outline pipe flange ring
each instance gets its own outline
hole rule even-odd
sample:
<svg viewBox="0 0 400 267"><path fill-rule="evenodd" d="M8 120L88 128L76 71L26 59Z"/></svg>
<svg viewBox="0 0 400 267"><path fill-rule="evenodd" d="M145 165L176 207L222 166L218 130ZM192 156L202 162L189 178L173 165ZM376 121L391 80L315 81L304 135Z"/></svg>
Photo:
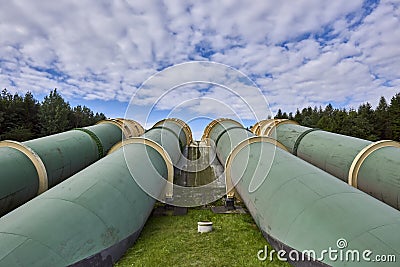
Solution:
<svg viewBox="0 0 400 267"><path fill-rule="evenodd" d="M270 136L274 129L278 126L282 124L291 124L298 125L298 123L294 121L286 119L274 119L274 120L263 126L261 127L263 128L259 128L259 135Z"/></svg>
<svg viewBox="0 0 400 267"><path fill-rule="evenodd" d="M382 140L373 143L367 146L358 153L357 155L354 159L349 170L348 179L348 184L356 188L358 188L358 174L361 167L366 158L370 155L375 151L381 148L386 147L395 147L400 148L400 143L395 141L389 140Z"/></svg>
<svg viewBox="0 0 400 267"><path fill-rule="evenodd" d="M95 143L97 147L98 153L98 159L101 159L104 155L105 153L103 145L101 142L101 141L95 133L87 129L83 128L76 128L72 130L74 130L83 132L87 134Z"/></svg>
<svg viewBox="0 0 400 267"><path fill-rule="evenodd" d="M137 136L134 130L134 128L133 130L124 119L114 118L116 119L111 119L115 122L120 125L121 126L119 126L124 133L125 139L132 137L133 137Z"/></svg>
<svg viewBox="0 0 400 267"><path fill-rule="evenodd" d="M271 125L280 121L281 121L286 119L266 119L268 120L264 120L260 121L254 132L254 134L259 136L262 135L266 135L262 133L265 131L263 130L267 128Z"/></svg>
<svg viewBox="0 0 400 267"><path fill-rule="evenodd" d="M216 124L217 125L220 122L225 121L229 121L236 124L240 127L243 127L243 125L235 120L227 118L219 118L214 120L207 125L202 136L201 140L203 141L209 138L212 130Z"/></svg>
<svg viewBox="0 0 400 267"><path fill-rule="evenodd" d="M169 132L174 135L176 139L177 139L179 143L179 147L182 147L183 146L182 142L179 137L174 131L169 128L165 126L161 125L162 126L154 126L150 129L145 131L145 133L146 133L155 129L160 129L165 130Z"/></svg>
<svg viewBox="0 0 400 267"><path fill-rule="evenodd" d="M233 129L238 129L245 130L251 133L252 132L247 129L246 129L241 126L233 126L225 129L221 132L220 133L215 140L215 146L218 146L219 141L223 135Z"/></svg>
<svg viewBox="0 0 400 267"><path fill-rule="evenodd" d="M127 138L134 137L142 136L145 131L142 125L139 123L135 121L130 119L116 118L117 119L113 119L121 124L123 128L124 127L126 132L130 134L127 137Z"/></svg>
<svg viewBox="0 0 400 267"><path fill-rule="evenodd" d="M107 120L103 120L96 123L96 125L101 124L112 124L118 127L122 132L123 136L125 139L129 137L131 134L129 130L124 127L122 122L112 119L105 119Z"/></svg>
<svg viewBox="0 0 400 267"><path fill-rule="evenodd" d="M272 138L264 136L253 136L242 141L233 149L229 155L225 164L225 172L226 192L229 197L233 194L234 186L231 177L231 164L233 160L240 151L245 147L253 143L256 143L263 142L272 144L280 148L285 151L289 152L285 146L278 141Z"/></svg>
<svg viewBox="0 0 400 267"><path fill-rule="evenodd" d="M116 119L108 119L97 122L96 125L99 124L107 124L107 123L115 125L122 131L124 139L127 139L133 137L141 136L144 132L144 128L137 122L133 120L131 120L118 118Z"/></svg>
<svg viewBox="0 0 400 267"><path fill-rule="evenodd" d="M264 120L259 121L251 128L251 132L256 135L260 135L259 130L260 132L260 128L274 120L275 119L266 119Z"/></svg>
<svg viewBox="0 0 400 267"><path fill-rule="evenodd" d="M163 124L165 122L169 121L173 122L177 124L181 127L185 134L186 138L187 145L190 145L192 142L193 141L192 132L190 128L183 120L175 118L166 118L168 119L164 119L156 123L153 127L159 126Z"/></svg>
<svg viewBox="0 0 400 267"><path fill-rule="evenodd" d="M44 192L48 189L48 178L46 169L44 164L42 160L37 153L27 146L19 142L10 140L5 140L0 142L0 147L7 147L15 149L21 152L26 156L27 156L34 166L37 172L38 176L39 185L38 189L37 194L38 195Z"/></svg>
<svg viewBox="0 0 400 267"><path fill-rule="evenodd" d="M310 133L316 131L320 131L320 129L316 128L312 128L310 129L309 129L300 134L298 138L297 138L293 147L293 151L292 154L296 156L297 156L298 147L300 146L300 143L305 136Z"/></svg>

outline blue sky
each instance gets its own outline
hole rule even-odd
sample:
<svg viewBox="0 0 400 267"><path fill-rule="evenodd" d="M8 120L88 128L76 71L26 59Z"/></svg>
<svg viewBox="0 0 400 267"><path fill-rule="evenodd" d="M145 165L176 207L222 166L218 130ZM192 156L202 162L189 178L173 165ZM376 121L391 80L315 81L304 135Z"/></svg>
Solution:
<svg viewBox="0 0 400 267"><path fill-rule="evenodd" d="M161 85L142 95L138 94L140 87L147 79L171 66L191 61L211 61L230 66L254 81L269 105L260 116L276 112L278 108L288 112L304 107L332 103L337 107L356 107L367 100L375 106L381 95L388 98L400 91L400 1L373 1L347 0L325 1L316 0L248 1L121 1L70 0L50 1L2 1L0 12L0 86L14 92L32 91L39 100L52 89L56 87L71 105L83 104L110 117L123 117L129 104L136 105L138 111L147 109L149 104L170 89ZM228 107L246 124L254 120L235 97L221 87L210 88L209 84L186 86L164 97L162 103L153 109L151 119L146 124L144 113L128 114L147 126L167 115L179 105L182 116L190 114L186 119L192 120L196 139L200 136L205 125L210 119L222 116L229 116ZM239 93L254 102L255 108L264 107L257 92L243 88ZM203 80L214 79L214 71L203 74ZM191 107L181 103L192 103ZM196 81L196 75L189 76Z"/></svg>

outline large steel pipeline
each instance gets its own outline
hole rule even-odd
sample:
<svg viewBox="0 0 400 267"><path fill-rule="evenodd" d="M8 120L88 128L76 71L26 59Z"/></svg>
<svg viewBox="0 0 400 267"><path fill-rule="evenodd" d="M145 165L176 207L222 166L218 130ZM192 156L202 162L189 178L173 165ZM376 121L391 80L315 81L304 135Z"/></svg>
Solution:
<svg viewBox="0 0 400 267"><path fill-rule="evenodd" d="M170 119L163 122L161 126L157 126L149 130L141 137L131 138L115 146L107 156L20 207L0 218L0 266L110 266L121 257L137 238L153 207L155 200L152 196L163 194L167 178L173 175L173 166L176 162L174 155L179 154L186 142L180 143L179 138L184 128L175 126L186 124L179 120Z"/></svg>
<svg viewBox="0 0 400 267"><path fill-rule="evenodd" d="M211 123L204 132L203 139L210 138L215 142L218 159L225 165L227 191L233 191L229 184L234 186L267 240L278 250L282 249L287 253L279 256L298 261L293 262L298 266L375 266L374 257L378 255L394 255L399 261L400 255L400 212L361 191L342 182L333 176L287 152L284 146L277 141L268 137L256 136L231 120L220 119ZM336 259L326 253L331 249L336 251ZM358 251L359 261L352 259L354 250ZM385 264L399 265L394 262ZM314 260L309 260L307 256Z"/></svg>
<svg viewBox="0 0 400 267"><path fill-rule="evenodd" d="M31 199L76 173L104 156L112 146L122 140L122 136L129 137L142 135L144 130L137 122L129 120L117 119L100 121L97 125L77 129L20 143L15 141L4 141L0 142L0 216L1 216Z"/></svg>
<svg viewBox="0 0 400 267"><path fill-rule="evenodd" d="M278 119L258 122L252 129L253 133L259 135L272 137L280 142L293 154L335 176L340 179L397 209L400 209L400 143L389 140L385 140L374 142L324 131L318 129L301 126L294 121Z"/></svg>

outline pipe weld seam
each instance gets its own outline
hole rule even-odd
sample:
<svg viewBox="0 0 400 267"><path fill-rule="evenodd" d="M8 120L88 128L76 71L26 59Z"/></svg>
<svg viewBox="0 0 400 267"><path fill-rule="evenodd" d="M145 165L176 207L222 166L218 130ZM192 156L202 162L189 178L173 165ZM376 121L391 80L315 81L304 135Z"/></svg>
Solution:
<svg viewBox="0 0 400 267"><path fill-rule="evenodd" d="M0 147L7 147L12 148L19 151L29 158L36 170L38 175L38 182L39 182L37 194L38 195L44 192L48 189L48 177L46 168L41 158L40 157L34 150L20 142L8 140L5 140L0 142Z"/></svg>
<svg viewBox="0 0 400 267"><path fill-rule="evenodd" d="M234 148L229 154L225 164L225 175L226 189L227 195L231 195L233 192L234 186L235 186L232 181L231 172L231 165L234 159L241 150L245 147L251 144L263 142L272 144L276 147L278 147L287 152L289 152L285 146L278 141L270 137L262 136L253 136L248 138L247 138L242 141L237 145Z"/></svg>
<svg viewBox="0 0 400 267"><path fill-rule="evenodd" d="M367 157L377 150L384 147L393 147L400 148L400 143L395 141L389 140L381 140L370 144L361 150L353 160L353 161L349 170L348 177L348 184L356 188L358 188L358 174L360 170L362 165Z"/></svg>
<svg viewBox="0 0 400 267"><path fill-rule="evenodd" d="M99 159L103 157L105 153L103 145L101 142L101 141L95 133L87 129L83 128L76 128L73 130L81 131L89 135L93 141L94 141L97 146L98 152L98 157Z"/></svg>
<svg viewBox="0 0 400 267"><path fill-rule="evenodd" d="M299 136L296 140L293 148L293 155L297 156L298 146L299 148L300 143L305 136L309 133L316 131L317 131L321 130L317 128L311 128L313 129L309 129L305 131L301 134Z"/></svg>

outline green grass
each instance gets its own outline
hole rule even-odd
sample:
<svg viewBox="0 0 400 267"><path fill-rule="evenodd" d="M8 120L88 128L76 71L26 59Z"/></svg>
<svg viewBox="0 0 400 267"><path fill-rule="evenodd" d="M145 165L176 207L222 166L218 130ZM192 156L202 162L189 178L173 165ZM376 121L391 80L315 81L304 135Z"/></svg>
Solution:
<svg viewBox="0 0 400 267"><path fill-rule="evenodd" d="M291 266L287 263L281 262L276 259L272 262L266 261L261 263L257 258L257 252L267 244L271 250L271 248L263 237L249 214L214 214L208 209L189 209L188 215L182 216L161 216L157 217L153 216L149 218L140 236L135 244L115 266L161 266L165 267L170 266ZM197 233L197 221L209 220L213 222L213 231L209 233Z"/></svg>

